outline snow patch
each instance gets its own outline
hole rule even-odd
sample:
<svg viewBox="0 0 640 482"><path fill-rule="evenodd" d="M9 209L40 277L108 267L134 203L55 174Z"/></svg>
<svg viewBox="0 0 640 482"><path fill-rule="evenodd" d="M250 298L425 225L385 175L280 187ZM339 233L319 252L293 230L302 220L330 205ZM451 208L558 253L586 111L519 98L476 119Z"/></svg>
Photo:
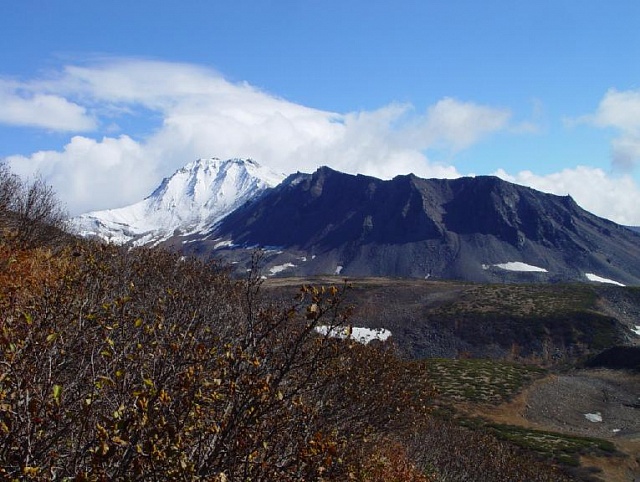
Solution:
<svg viewBox="0 0 640 482"><path fill-rule="evenodd" d="M613 284L615 285L624 287L625 285L621 283L607 278L601 277L592 273L585 273L585 276L591 281L603 283Z"/></svg>
<svg viewBox="0 0 640 482"><path fill-rule="evenodd" d="M352 339L365 345L374 340L386 341L392 334L389 330L381 328L374 329L359 327L338 327L332 328L325 326L317 326L316 331L321 334L344 339Z"/></svg>
<svg viewBox="0 0 640 482"><path fill-rule="evenodd" d="M494 264L493 266L504 270L520 272L542 272L547 274L548 270L543 268L527 264L523 262L515 261L517 262L510 262L498 264ZM482 265L483 269L488 269L484 267L487 265Z"/></svg>
<svg viewBox="0 0 640 482"><path fill-rule="evenodd" d="M339 265L336 267L335 274L338 275L342 272L343 268L343 266Z"/></svg>
<svg viewBox="0 0 640 482"><path fill-rule="evenodd" d="M640 336L640 325L635 325L635 329L630 330L637 335Z"/></svg>
<svg viewBox="0 0 640 482"><path fill-rule="evenodd" d="M217 249L223 247L233 247L234 245L232 241L230 240L223 240L225 241L221 241L217 242L214 246L214 249Z"/></svg>
<svg viewBox="0 0 640 482"><path fill-rule="evenodd" d="M272 276L277 274L288 269L297 266L291 263L285 263L285 264L274 266L269 269L270 272Z"/></svg>
<svg viewBox="0 0 640 482"><path fill-rule="evenodd" d="M602 416L600 412L597 412L593 413L588 413L584 414L585 418L591 422L598 423L602 422L603 420Z"/></svg>

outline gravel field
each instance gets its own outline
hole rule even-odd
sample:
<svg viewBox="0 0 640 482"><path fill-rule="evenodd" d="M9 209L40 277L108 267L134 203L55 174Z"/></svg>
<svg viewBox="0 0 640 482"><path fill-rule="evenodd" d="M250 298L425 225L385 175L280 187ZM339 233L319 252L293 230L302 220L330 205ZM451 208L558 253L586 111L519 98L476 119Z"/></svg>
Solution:
<svg viewBox="0 0 640 482"><path fill-rule="evenodd" d="M595 370L582 370L571 374L552 377L538 386L528 394L525 417L531 421L564 431L568 430L576 434L604 438L617 438L640 439L640 375L619 371L599 369Z"/></svg>

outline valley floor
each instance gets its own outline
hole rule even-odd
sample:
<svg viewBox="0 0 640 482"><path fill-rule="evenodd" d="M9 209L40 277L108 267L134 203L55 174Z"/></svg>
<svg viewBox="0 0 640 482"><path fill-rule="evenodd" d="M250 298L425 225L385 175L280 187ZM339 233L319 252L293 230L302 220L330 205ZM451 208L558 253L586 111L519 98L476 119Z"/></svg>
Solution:
<svg viewBox="0 0 640 482"><path fill-rule="evenodd" d="M596 476L604 481L636 481L640 476L640 406L640 375L628 372L601 369L591 370L580 370L566 374L550 375L536 381L509 402L497 406L471 405L460 407L469 415L480 416L496 423L514 425L537 430L558 432L569 435L595 437L610 441L623 456L582 456L580 462L583 467L595 467L601 471Z"/></svg>

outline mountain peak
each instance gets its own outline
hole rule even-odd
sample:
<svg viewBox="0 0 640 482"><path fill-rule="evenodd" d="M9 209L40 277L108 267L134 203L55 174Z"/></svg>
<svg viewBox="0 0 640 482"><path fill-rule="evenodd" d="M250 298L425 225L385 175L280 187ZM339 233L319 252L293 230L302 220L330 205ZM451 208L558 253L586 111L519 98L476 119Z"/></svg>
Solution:
<svg viewBox="0 0 640 482"><path fill-rule="evenodd" d="M281 182L285 176L274 172L251 159L237 159L221 160L217 158L201 158L187 164L162 181L160 185L144 200L123 208L88 213L74 218L73 223L80 234L84 236L95 236L121 244L130 243L137 245L159 242L171 236L177 231L184 233L204 230L212 226L227 214L257 195Z"/></svg>
<svg viewBox="0 0 640 482"><path fill-rule="evenodd" d="M228 166L233 165L242 166L246 168L253 168L260 167L260 164L251 158L233 158L225 160L215 157L209 158L199 158L186 164L186 165L179 169L179 171L186 171L203 170L218 169L223 166Z"/></svg>

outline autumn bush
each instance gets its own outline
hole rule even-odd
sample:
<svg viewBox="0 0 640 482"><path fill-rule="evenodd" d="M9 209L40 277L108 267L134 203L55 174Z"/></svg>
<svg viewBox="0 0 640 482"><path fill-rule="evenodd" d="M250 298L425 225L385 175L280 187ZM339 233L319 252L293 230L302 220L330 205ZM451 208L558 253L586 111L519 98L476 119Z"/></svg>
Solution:
<svg viewBox="0 0 640 482"><path fill-rule="evenodd" d="M331 338L331 331L347 322L348 310L343 304L346 287L302 287L297 298L286 305L269 303L260 298L260 277L255 273L243 282L230 279L222 268L153 249L128 250L91 243L81 243L53 252L48 248L22 249L4 244L0 250L0 305L2 309L0 397L0 458L3 476L10 478L109 480L187 480L219 478L229 480L336 480L356 474L363 461L357 459L358 446L393 428L410 408L420 410L425 403L409 392L410 382L403 377L400 362L389 352ZM330 328L325 336L315 330L320 324Z"/></svg>
<svg viewBox="0 0 640 482"><path fill-rule="evenodd" d="M40 178L28 182L23 180L11 172L5 164L0 164L0 238L9 239L19 243L24 247L33 247L46 245L53 246L67 236L65 232L67 216L52 187L47 184Z"/></svg>

